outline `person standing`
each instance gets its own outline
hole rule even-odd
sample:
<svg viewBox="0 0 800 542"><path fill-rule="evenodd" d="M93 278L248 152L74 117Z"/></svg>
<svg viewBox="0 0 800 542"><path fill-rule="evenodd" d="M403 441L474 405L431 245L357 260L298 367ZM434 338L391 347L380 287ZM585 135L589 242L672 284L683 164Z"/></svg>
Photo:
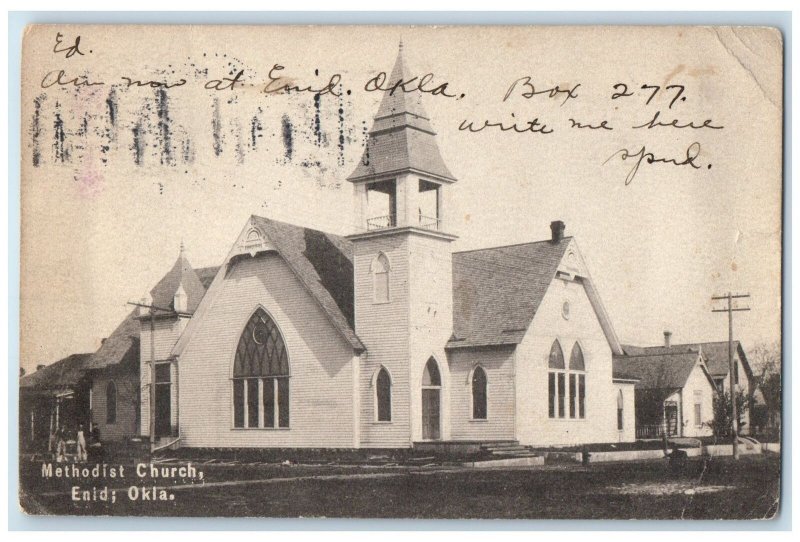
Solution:
<svg viewBox="0 0 800 542"><path fill-rule="evenodd" d="M87 449L86 440L84 432L83 425L79 423L76 439L77 456L76 461L79 462L83 462L87 461Z"/></svg>

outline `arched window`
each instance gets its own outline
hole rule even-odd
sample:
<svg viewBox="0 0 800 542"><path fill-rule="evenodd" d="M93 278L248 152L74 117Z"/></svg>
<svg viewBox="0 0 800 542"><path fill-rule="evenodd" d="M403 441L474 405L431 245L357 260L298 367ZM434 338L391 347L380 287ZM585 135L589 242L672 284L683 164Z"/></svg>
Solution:
<svg viewBox="0 0 800 542"><path fill-rule="evenodd" d="M435 358L431 357L426 364L423 374L422 385L424 387L441 387L441 382L440 373Z"/></svg>
<svg viewBox="0 0 800 542"><path fill-rule="evenodd" d="M622 431L624 427L624 404L623 391L620 389L618 393L617 402L617 426L619 431Z"/></svg>
<svg viewBox="0 0 800 542"><path fill-rule="evenodd" d="M472 378L472 418L481 420L487 419L487 376L485 371L481 366L477 366L473 371Z"/></svg>
<svg viewBox="0 0 800 542"><path fill-rule="evenodd" d="M548 413L550 418L561 418L565 417L565 398L566 392L565 377L566 379L564 356L562 348L557 338L551 346L548 363L549 370L548 377Z"/></svg>
<svg viewBox="0 0 800 542"><path fill-rule="evenodd" d="M578 342L576 342L572 350L569 363L569 369L572 371L585 371L585 364L582 350Z"/></svg>
<svg viewBox="0 0 800 542"><path fill-rule="evenodd" d="M435 359L432 357L427 360L422 376L421 387L422 410L421 408L422 428L422 436L423 440L438 440L441 436L441 388L442 382L439 368Z"/></svg>
<svg viewBox="0 0 800 542"><path fill-rule="evenodd" d="M564 356L563 351L560 344L556 339L551 347L549 358L549 368L551 369L564 370L565 368Z"/></svg>
<svg viewBox="0 0 800 542"><path fill-rule="evenodd" d="M586 388L585 373L585 365L583 353L579 343L575 342L570 356L569 365L569 414L570 418L578 417L582 419L585 418L585 400Z"/></svg>
<svg viewBox="0 0 800 542"><path fill-rule="evenodd" d="M259 308L252 315L240 337L235 356L233 372L233 395L234 427L241 428L263 428L289 427L289 361L283 337L272 319L263 309Z"/></svg>
<svg viewBox="0 0 800 542"><path fill-rule="evenodd" d="M386 422L391 421L391 380L388 372L384 367L380 367L375 381L376 407L377 421Z"/></svg>
<svg viewBox="0 0 800 542"><path fill-rule="evenodd" d="M390 264L388 258L381 252L373 261L371 267L371 272L373 275L373 301L376 303L386 303L390 301L389 279L390 269Z"/></svg>
<svg viewBox="0 0 800 542"><path fill-rule="evenodd" d="M109 381L106 387L106 424L115 424L117 415L117 389L115 384L113 381Z"/></svg>

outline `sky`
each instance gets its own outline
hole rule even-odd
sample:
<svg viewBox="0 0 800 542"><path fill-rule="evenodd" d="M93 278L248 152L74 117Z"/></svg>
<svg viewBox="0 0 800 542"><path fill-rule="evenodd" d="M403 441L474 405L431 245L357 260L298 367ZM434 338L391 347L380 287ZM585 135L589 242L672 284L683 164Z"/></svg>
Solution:
<svg viewBox="0 0 800 542"><path fill-rule="evenodd" d="M381 72L391 73L401 39L409 74L433 74L420 93L412 82L405 88L421 99L436 132L440 153L458 182L447 187L447 213L456 251L548 239L552 220L563 220L579 246L621 342L659 345L667 328L676 343L727 339L727 320L710 298L729 291L749 293L749 312L735 313L735 336L747 346L780 339L781 185L781 37L768 29L557 27L522 28L488 27L437 28L363 27L328 29L301 27L121 28L117 27L35 27L27 32L23 46L21 365L28 371L76 352L93 352L132 309L126 302L139 300L173 266L182 241L195 268L220 264L252 213L342 235L355 233L352 186L346 180L361 159L366 135L384 92L367 83ZM643 161L630 178L639 152L688 164ZM264 93L287 84L312 91ZM646 126L658 111L657 121L692 126ZM79 34L78 51L66 58ZM151 80L171 87L153 88Z"/></svg>

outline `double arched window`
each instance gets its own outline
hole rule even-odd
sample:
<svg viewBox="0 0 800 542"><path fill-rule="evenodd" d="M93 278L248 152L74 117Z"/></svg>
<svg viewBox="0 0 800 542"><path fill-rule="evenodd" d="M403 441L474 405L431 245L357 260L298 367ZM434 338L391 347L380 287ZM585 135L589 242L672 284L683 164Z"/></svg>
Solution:
<svg viewBox="0 0 800 542"><path fill-rule="evenodd" d="M389 279L391 270L389 261L385 254L381 253L373 260L370 270L373 276L373 301L376 303L388 303L390 299Z"/></svg>
<svg viewBox="0 0 800 542"><path fill-rule="evenodd" d="M235 355L233 371L233 408L234 428L285 428L289 426L289 360L283 337L273 320L263 309L258 308L249 320L239 340Z"/></svg>
<svg viewBox="0 0 800 542"><path fill-rule="evenodd" d="M376 421L383 422L391 422L391 379L389 373L385 367L381 367L378 371L374 381L375 391L375 401Z"/></svg>
<svg viewBox="0 0 800 542"><path fill-rule="evenodd" d="M556 339L551 347L548 362L548 414L550 418L581 418L585 418L586 404L585 406L586 388L585 362L581 346L576 342L573 347L569 359L569 366L565 366L565 358L560 342Z"/></svg>
<svg viewBox="0 0 800 542"><path fill-rule="evenodd" d="M472 418L478 420L483 420L487 419L488 413L488 399L487 388L488 384L487 375L482 366L476 366L473 371L471 380L472 396Z"/></svg>
<svg viewBox="0 0 800 542"><path fill-rule="evenodd" d="M115 424L117 415L117 389L114 381L109 381L106 387L106 424Z"/></svg>

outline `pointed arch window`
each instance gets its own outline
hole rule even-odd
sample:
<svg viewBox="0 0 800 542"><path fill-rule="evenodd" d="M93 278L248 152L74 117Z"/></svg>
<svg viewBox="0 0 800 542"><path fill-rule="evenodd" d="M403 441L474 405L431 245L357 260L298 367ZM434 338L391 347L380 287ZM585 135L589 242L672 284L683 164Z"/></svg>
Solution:
<svg viewBox="0 0 800 542"><path fill-rule="evenodd" d="M437 363L432 356L427 362L423 373L422 384L423 387L441 387L441 378Z"/></svg>
<svg viewBox="0 0 800 542"><path fill-rule="evenodd" d="M375 381L375 391L376 417L379 422L391 422L391 378L386 368L381 367L378 372Z"/></svg>
<svg viewBox="0 0 800 542"><path fill-rule="evenodd" d="M621 389L618 391L617 402L617 427L620 432L624 429L624 403L623 392Z"/></svg>
<svg viewBox="0 0 800 542"><path fill-rule="evenodd" d="M487 388L488 382L485 370L480 366L476 366L473 372L471 381L472 391L472 418L478 420L483 420L487 419L488 409L488 399Z"/></svg>
<svg viewBox="0 0 800 542"><path fill-rule="evenodd" d="M548 414L550 418L565 418L565 382L566 376L563 350L557 338L552 345L549 356L548 365L549 370L548 377Z"/></svg>
<svg viewBox="0 0 800 542"><path fill-rule="evenodd" d="M275 323L265 310L259 308L253 313L240 337L235 355L233 371L233 420L235 428L289 428L289 360L283 336Z"/></svg>
<svg viewBox="0 0 800 542"><path fill-rule="evenodd" d="M371 267L371 272L373 276L373 299L374 303L388 303L390 299L389 281L391 268L390 263L385 254L381 253L373 260Z"/></svg>
<svg viewBox="0 0 800 542"><path fill-rule="evenodd" d="M569 418L585 418L585 404L586 386L585 363L583 353L579 343L576 342L572 349L569 362Z"/></svg>
<svg viewBox="0 0 800 542"><path fill-rule="evenodd" d="M114 381L109 381L106 387L106 424L115 424L117 415L117 388Z"/></svg>
<svg viewBox="0 0 800 542"><path fill-rule="evenodd" d="M565 368L564 356L563 351L560 344L558 340L556 339L551 347L549 358L549 368L557 370L564 370Z"/></svg>

